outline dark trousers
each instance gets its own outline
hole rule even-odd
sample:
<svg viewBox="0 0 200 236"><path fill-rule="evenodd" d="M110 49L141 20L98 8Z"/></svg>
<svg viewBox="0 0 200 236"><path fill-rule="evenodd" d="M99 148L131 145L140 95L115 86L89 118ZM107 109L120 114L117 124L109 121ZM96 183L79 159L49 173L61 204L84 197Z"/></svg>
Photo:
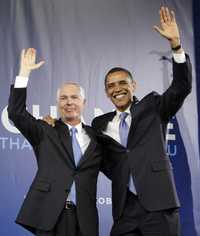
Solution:
<svg viewBox="0 0 200 236"><path fill-rule="evenodd" d="M145 210L138 199L138 197L133 194L129 190L127 194L126 204L122 215L119 220L115 221L113 227L111 231L111 236L180 236L180 224L179 213L178 209L170 209L152 212Z"/></svg>
<svg viewBox="0 0 200 236"><path fill-rule="evenodd" d="M61 214L56 225L54 229L50 231L46 231L38 230L36 232L36 236L83 236L81 233L78 222L76 211L76 207L74 205L72 208L68 209L64 209Z"/></svg>

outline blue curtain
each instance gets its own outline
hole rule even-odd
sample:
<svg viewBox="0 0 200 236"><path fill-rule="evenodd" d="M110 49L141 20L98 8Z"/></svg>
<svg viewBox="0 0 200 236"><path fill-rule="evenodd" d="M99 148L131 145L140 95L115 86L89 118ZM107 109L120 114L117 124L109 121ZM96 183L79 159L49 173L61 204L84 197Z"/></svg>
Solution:
<svg viewBox="0 0 200 236"><path fill-rule="evenodd" d="M198 111L200 111L200 1L198 0L193 0L193 8L194 26L194 31L195 49L196 73L197 87L198 105ZM200 114L198 118L200 125ZM200 127L199 129L199 138L200 136ZM199 146L200 148L200 145Z"/></svg>

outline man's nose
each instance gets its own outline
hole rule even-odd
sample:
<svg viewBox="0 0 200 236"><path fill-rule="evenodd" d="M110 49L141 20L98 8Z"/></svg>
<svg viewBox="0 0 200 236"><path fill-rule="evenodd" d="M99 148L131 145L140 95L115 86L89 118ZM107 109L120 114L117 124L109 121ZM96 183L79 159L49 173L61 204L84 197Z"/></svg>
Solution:
<svg viewBox="0 0 200 236"><path fill-rule="evenodd" d="M68 105L71 105L72 103L72 99L70 98L69 97L66 101L67 106Z"/></svg>
<svg viewBox="0 0 200 236"><path fill-rule="evenodd" d="M121 90L121 86L118 84L116 84L114 88L114 91L120 91Z"/></svg>

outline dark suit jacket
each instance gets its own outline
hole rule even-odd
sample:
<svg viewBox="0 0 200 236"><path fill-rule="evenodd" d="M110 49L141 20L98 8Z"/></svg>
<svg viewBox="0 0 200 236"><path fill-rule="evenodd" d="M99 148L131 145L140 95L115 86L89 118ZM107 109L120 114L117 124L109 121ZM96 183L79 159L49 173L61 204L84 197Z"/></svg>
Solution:
<svg viewBox="0 0 200 236"><path fill-rule="evenodd" d="M110 137L102 133L107 127L108 122L112 120L116 113L112 112L105 114L94 119L92 125L98 132L99 139L103 145L107 152L107 157L104 157L104 172L112 181L113 216L116 221L120 217L123 211L125 202L130 172L133 177L139 200L145 209L152 211L156 211L180 206L176 191L172 170L172 166L166 153L166 144L165 140L167 124L169 120L178 110L181 106L185 98L191 92L191 65L188 57L185 63L178 64L173 61L173 81L169 88L161 96L153 92L144 97L140 102L133 103L130 109L132 118L132 121L129 133L127 148L124 147Z"/></svg>
<svg viewBox="0 0 200 236"><path fill-rule="evenodd" d="M26 111L26 88L12 88L9 100L8 111L9 117L20 131L26 137L33 147L37 160L38 170L20 211L17 218L16 222L20 224L29 230L35 233L35 229L39 229L47 231L53 229L65 204L66 199L70 190L73 181L75 181L77 189L77 215L82 232L87 236L98 236L98 215L96 205L96 190L97 178L99 171L102 157L100 146L97 144L95 134L91 127L83 125L91 140L87 149L77 167L75 166L70 136L68 128L61 120L58 120L54 128L48 125L41 120L37 120Z"/></svg>

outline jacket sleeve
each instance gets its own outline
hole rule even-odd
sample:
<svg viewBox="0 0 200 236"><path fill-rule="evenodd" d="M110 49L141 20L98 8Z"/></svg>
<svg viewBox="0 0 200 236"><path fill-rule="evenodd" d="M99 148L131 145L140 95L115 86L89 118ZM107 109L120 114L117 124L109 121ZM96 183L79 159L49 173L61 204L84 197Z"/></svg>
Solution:
<svg viewBox="0 0 200 236"><path fill-rule="evenodd" d="M92 128L95 130L98 142L101 144L102 152L102 156L103 156L100 168L100 170L107 178L111 180L112 178L112 162L109 161L108 155L106 150L107 150L104 146L103 142L102 144L101 136L101 132L99 128L98 127L98 118L94 118L92 122Z"/></svg>
<svg viewBox="0 0 200 236"><path fill-rule="evenodd" d="M169 88L161 95L155 95L156 101L156 105L159 111L160 115L162 119L163 120L168 122L171 117L173 117L182 105L184 101L184 100L191 91L192 85L192 69L189 57L186 54L186 62L184 63L176 63L173 59L173 79L171 84Z"/></svg>
<svg viewBox="0 0 200 236"><path fill-rule="evenodd" d="M112 164L108 159L105 147L103 150L103 159L101 165L100 170L108 179L112 180L112 168L113 170Z"/></svg>
<svg viewBox="0 0 200 236"><path fill-rule="evenodd" d="M12 84L10 91L10 95L8 105L8 116L10 120L12 120L14 124L24 136L31 144L33 146L35 146L39 144L42 138L43 134L43 128L41 124L42 121L36 120L26 109L26 96L27 92L26 88L15 88Z"/></svg>

